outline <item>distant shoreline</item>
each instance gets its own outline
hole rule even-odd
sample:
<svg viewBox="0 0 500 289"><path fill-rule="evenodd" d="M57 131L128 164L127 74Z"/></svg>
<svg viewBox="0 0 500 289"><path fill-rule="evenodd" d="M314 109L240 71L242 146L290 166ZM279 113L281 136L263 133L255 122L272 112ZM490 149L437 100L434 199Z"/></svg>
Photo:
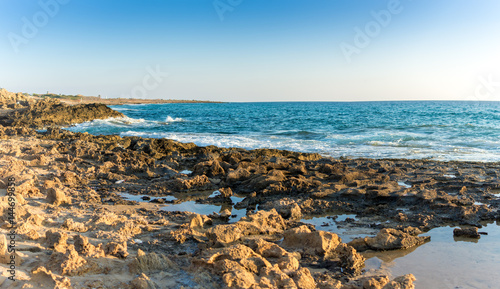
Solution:
<svg viewBox="0 0 500 289"><path fill-rule="evenodd" d="M56 99L64 103L69 105L86 104L93 104L116 105L139 104L152 104L175 103L224 103L219 101L197 100L186 100L164 99L149 99L127 98L103 98L99 95L100 96L86 96L78 94L79 95L67 95L48 93L44 94L35 94L20 93L35 100L46 99Z"/></svg>
<svg viewBox="0 0 500 289"><path fill-rule="evenodd" d="M212 101L190 100L174 100L170 99L166 100L160 99L134 99L116 98L112 98L106 99L95 97L87 97L83 96L80 100L66 99L59 99L63 102L70 105L96 103L108 105L116 105L139 104L153 104L176 103L222 103L224 102Z"/></svg>

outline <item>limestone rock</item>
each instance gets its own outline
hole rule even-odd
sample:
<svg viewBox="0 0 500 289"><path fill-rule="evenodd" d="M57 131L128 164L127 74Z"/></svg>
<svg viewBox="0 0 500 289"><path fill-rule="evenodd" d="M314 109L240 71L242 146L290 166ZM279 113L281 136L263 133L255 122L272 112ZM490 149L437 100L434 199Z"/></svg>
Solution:
<svg viewBox="0 0 500 289"><path fill-rule="evenodd" d="M321 254L323 255L335 250L341 241L338 235L329 232L321 231L315 231L313 232L305 225L298 227L285 231L284 234L283 246L285 247L303 249L312 254Z"/></svg>
<svg viewBox="0 0 500 289"><path fill-rule="evenodd" d="M205 225L210 219L207 216L198 214L194 214L190 216L189 227L192 229L202 229Z"/></svg>
<svg viewBox="0 0 500 289"><path fill-rule="evenodd" d="M10 255L8 252L8 245L6 237L4 234L0 234L0 263L5 264L9 262L10 260Z"/></svg>
<svg viewBox="0 0 500 289"><path fill-rule="evenodd" d="M278 259L278 265L281 270L286 273L288 272L292 272L299 269L300 264L297 258L292 254L287 254Z"/></svg>
<svg viewBox="0 0 500 289"><path fill-rule="evenodd" d="M414 275L410 274L405 275L401 276L395 278L394 280L389 282L388 284L383 287L383 289L413 289L416 287L413 283L416 279Z"/></svg>
<svg viewBox="0 0 500 289"><path fill-rule="evenodd" d="M131 283L132 289L155 289L159 288L150 278L143 273L142 274L131 281Z"/></svg>
<svg viewBox="0 0 500 289"><path fill-rule="evenodd" d="M86 265L87 261L78 254L73 245L69 245L65 253L55 252L51 255L48 265L48 267L57 270L61 275L74 276L81 275L85 273L88 269Z"/></svg>
<svg viewBox="0 0 500 289"><path fill-rule="evenodd" d="M296 271L292 274L292 278L299 289L313 289L317 288L317 285L309 269L305 268L300 268L300 269Z"/></svg>
<svg viewBox="0 0 500 289"><path fill-rule="evenodd" d="M232 192L231 188L220 188L219 190L221 197L226 198L228 198L232 196L233 194L233 190Z"/></svg>
<svg viewBox="0 0 500 289"><path fill-rule="evenodd" d="M248 179L251 175L251 173L245 168L239 167L235 170L230 170L228 174L226 176L226 181L229 185L233 185L240 181Z"/></svg>
<svg viewBox="0 0 500 289"><path fill-rule="evenodd" d="M35 216L30 216L27 221L21 223L23 224L19 225L16 231L18 235L21 235L26 238L30 240L37 240L42 237L39 232L38 228L36 228L36 224L35 226L32 221L31 222L29 218L40 220L38 219L39 215L33 215Z"/></svg>
<svg viewBox="0 0 500 289"><path fill-rule="evenodd" d="M66 252L68 235L66 233L60 232L54 230L50 230L46 232L46 243L49 248L53 248L56 252L60 252L62 253Z"/></svg>
<svg viewBox="0 0 500 289"><path fill-rule="evenodd" d="M259 238L260 239L250 241L250 247L257 253L261 255L266 258L280 258L285 256L289 253L284 249L282 248L278 245L274 243L269 242Z"/></svg>
<svg viewBox="0 0 500 289"><path fill-rule="evenodd" d="M210 181L206 175L198 175L188 179L177 179L174 181L174 185L177 190L192 190L196 189L201 190L205 190L209 189L213 186L212 185Z"/></svg>
<svg viewBox="0 0 500 289"><path fill-rule="evenodd" d="M209 177L215 177L223 175L225 175L225 172L223 168L220 163L216 160L210 160L212 161L201 162L195 165L193 169L193 174L196 175L205 175Z"/></svg>
<svg viewBox="0 0 500 289"><path fill-rule="evenodd" d="M375 289L382 288L391 281L389 279L387 276L376 276L374 277L368 277L364 280L363 281L362 286L363 284L363 288L371 288Z"/></svg>
<svg viewBox="0 0 500 289"><path fill-rule="evenodd" d="M290 288L288 289L298 288L295 283L294 280L280 270L278 265L274 265L273 267L266 267L262 268L260 272L260 276L269 280L272 286L275 286L272 288Z"/></svg>
<svg viewBox="0 0 500 289"><path fill-rule="evenodd" d="M257 211L256 213L247 215L247 216L240 218L242 219L235 224L240 228L244 235L267 234L282 233L287 227L287 226L283 218L279 215L275 209L268 211Z"/></svg>
<svg viewBox="0 0 500 289"><path fill-rule="evenodd" d="M361 254L357 253L356 249L346 244L342 243L334 250L336 254L340 260L340 265L348 271L353 272L360 272L363 267L364 267L365 263L364 264L365 258Z"/></svg>
<svg viewBox="0 0 500 289"><path fill-rule="evenodd" d="M430 239L430 237L426 236L421 237L417 236L413 236L407 233L394 229L383 229L374 237L366 237L363 239L356 239L348 243L359 251L364 251L369 249L374 250L388 250L405 249L422 244Z"/></svg>
<svg viewBox="0 0 500 289"><path fill-rule="evenodd" d="M72 288L70 279L68 277L64 277L55 274L45 268L45 267L41 266L34 269L31 273L32 277L27 284L31 285L31 288L35 288L66 289Z"/></svg>
<svg viewBox="0 0 500 289"><path fill-rule="evenodd" d="M47 192L47 196L46 200L50 203L57 206L63 204L71 204L71 198L67 196L63 190L56 188L49 188Z"/></svg>
<svg viewBox="0 0 500 289"><path fill-rule="evenodd" d="M76 235L73 237L75 250L80 254L86 257L91 257L96 258L103 257L105 256L105 252L102 248L102 244L99 244L99 246L95 246L90 243L87 237L79 235Z"/></svg>
<svg viewBox="0 0 500 289"><path fill-rule="evenodd" d="M64 223L62 224L61 228L71 231L76 232L85 232L89 229L82 223L81 223L73 221L73 219L69 218L70 219L66 219Z"/></svg>
<svg viewBox="0 0 500 289"><path fill-rule="evenodd" d="M20 196L33 198L31 197L39 197L40 195L40 190L36 187L35 183L35 179L30 179L25 181L21 184L17 186L16 191Z"/></svg>
<svg viewBox="0 0 500 289"><path fill-rule="evenodd" d="M237 225L233 224L228 224L230 225L218 225L209 229L206 234L207 238L214 243L219 242L223 244L231 243L240 239L242 235L242 232Z"/></svg>
<svg viewBox="0 0 500 289"><path fill-rule="evenodd" d="M113 242L111 242L107 243L104 248L104 250L107 255L111 255L120 258L126 258L129 254L127 251L127 243L125 242L120 243L111 241Z"/></svg>
<svg viewBox="0 0 500 289"><path fill-rule="evenodd" d="M227 259L222 261L223 263L222 267L224 268L222 279L228 288L249 288L257 282L256 275L248 271L241 265L234 261L228 260Z"/></svg>
<svg viewBox="0 0 500 289"><path fill-rule="evenodd" d="M390 280L388 276L382 275L378 275L380 276L361 276L351 280L342 287L342 289L356 289L360 288L365 289L380 289L384 288L384 286L390 282Z"/></svg>

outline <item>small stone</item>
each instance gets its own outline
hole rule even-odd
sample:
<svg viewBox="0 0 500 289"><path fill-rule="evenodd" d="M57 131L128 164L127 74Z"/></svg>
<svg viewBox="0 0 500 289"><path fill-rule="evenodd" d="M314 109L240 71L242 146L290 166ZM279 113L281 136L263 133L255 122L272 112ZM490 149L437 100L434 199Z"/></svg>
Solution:
<svg viewBox="0 0 500 289"><path fill-rule="evenodd" d="M55 230L50 230L46 232L46 242L49 248L54 248L54 250L58 252L64 253L66 252L68 235L66 233L54 231Z"/></svg>
<svg viewBox="0 0 500 289"><path fill-rule="evenodd" d="M127 246L126 242L120 243L114 242L110 242L105 246L104 250L107 255L111 255L120 258L126 258L129 254L127 251Z"/></svg>
<svg viewBox="0 0 500 289"><path fill-rule="evenodd" d="M65 195L64 191L60 189L56 188L51 188L49 189L48 190L48 194L46 200L50 203L54 205L58 206L62 204L69 204L71 203L71 199Z"/></svg>

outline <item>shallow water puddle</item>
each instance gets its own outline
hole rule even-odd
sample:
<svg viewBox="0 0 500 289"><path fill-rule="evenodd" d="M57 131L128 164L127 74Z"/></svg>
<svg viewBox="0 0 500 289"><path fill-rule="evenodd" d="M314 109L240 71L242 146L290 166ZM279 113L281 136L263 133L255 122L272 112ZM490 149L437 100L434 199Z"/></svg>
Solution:
<svg viewBox="0 0 500 289"><path fill-rule="evenodd" d="M362 228L349 228L339 227L339 222L345 222L348 218L356 220L356 215L352 214L340 214L342 215L332 216L308 217L301 219L301 222L310 224L314 225L317 230L328 231L336 234L346 243L351 241L355 238L360 237L365 237L370 234L366 234L366 229Z"/></svg>
<svg viewBox="0 0 500 289"><path fill-rule="evenodd" d="M224 205L220 206L209 204L200 204L193 201L188 201L177 204L168 204L160 209L166 211L186 211L204 215L208 215L214 213L219 213L228 208L231 212L231 217L229 221L230 223L239 221L242 217L246 216L246 209L235 209L230 205ZM235 204L243 200L243 198L232 196L231 199L234 205Z"/></svg>
<svg viewBox="0 0 500 289"><path fill-rule="evenodd" d="M380 269L384 271L389 271L393 277L411 273L417 277L416 288L437 288L441 289L452 288L499 288L498 282L500 278L500 223L490 224L478 230L483 233L487 231L488 235L482 235L480 239L462 238L453 238L453 227L443 227L434 229L422 235L431 236L431 241L418 247L407 250L402 250L362 254L367 258L365 270L371 270Z"/></svg>
<svg viewBox="0 0 500 289"><path fill-rule="evenodd" d="M149 202L156 199L165 199L165 201L173 201L177 199L173 196L167 196L155 198L148 195L134 195L126 193L120 193L120 197L121 196L126 199L131 201L144 202ZM145 200L143 199L143 197L148 197L151 199Z"/></svg>
<svg viewBox="0 0 500 289"><path fill-rule="evenodd" d="M482 206L483 205L487 205L488 207L488 204L484 204L486 203L476 201L476 202L473 203L473 205Z"/></svg>
<svg viewBox="0 0 500 289"><path fill-rule="evenodd" d="M235 222L241 219L241 217L246 216L246 209L239 209L241 210L234 209L230 204L225 204L221 206L209 204L200 204L195 201L186 201L181 203L175 204L165 204L160 210L169 211L185 211L205 215L222 212L224 210L229 209L231 212L231 217L229 221L230 223ZM140 202L150 202L156 199L164 199L167 201L182 200L177 198L173 196L153 197L146 195L134 195L126 193L120 193L120 196L128 200ZM233 196L231 198L233 205L243 200L244 198ZM213 197L217 196L220 192L215 191L208 197ZM149 200L141 199L146 196L152 198Z"/></svg>
<svg viewBox="0 0 500 289"><path fill-rule="evenodd" d="M397 182L399 186L401 186L405 188L410 188L413 186L406 184L406 183L402 181L399 181Z"/></svg>

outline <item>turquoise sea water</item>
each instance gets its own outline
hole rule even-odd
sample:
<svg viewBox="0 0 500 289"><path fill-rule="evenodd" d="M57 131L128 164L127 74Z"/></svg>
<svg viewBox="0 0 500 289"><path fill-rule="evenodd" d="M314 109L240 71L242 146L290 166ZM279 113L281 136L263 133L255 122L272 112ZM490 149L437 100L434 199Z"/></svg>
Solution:
<svg viewBox="0 0 500 289"><path fill-rule="evenodd" d="M415 159L456 160L494 162L500 160L500 102L463 102L427 101L423 102L303 102L277 103L239 103L123 105L110 107L125 114L127 118L101 120L80 124L68 129L75 131L84 131L94 134L119 134L123 136L136 136L174 139L183 142L193 142L199 146L214 145L224 147L239 147L248 149L261 148L274 148L305 152L313 152L335 157L403 158Z"/></svg>

